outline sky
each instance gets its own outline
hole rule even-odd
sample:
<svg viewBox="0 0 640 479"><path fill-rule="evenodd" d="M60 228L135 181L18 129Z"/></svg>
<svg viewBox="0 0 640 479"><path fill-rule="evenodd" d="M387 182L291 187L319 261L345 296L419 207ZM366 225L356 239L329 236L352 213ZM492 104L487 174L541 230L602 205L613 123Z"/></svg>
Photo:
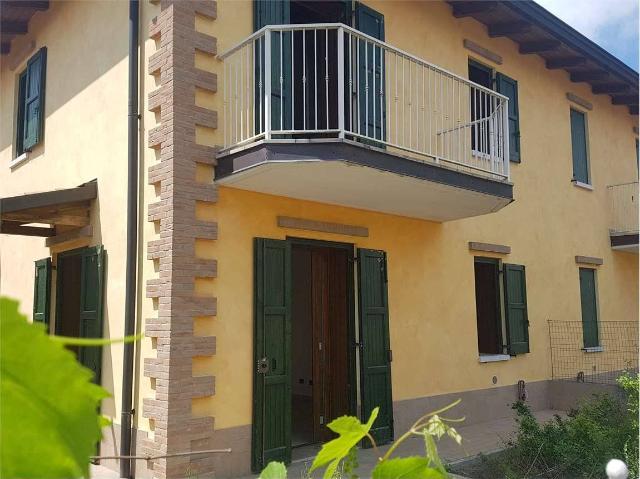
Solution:
<svg viewBox="0 0 640 479"><path fill-rule="evenodd" d="M639 40L639 0L535 0L542 6L587 37L634 69L638 72Z"/></svg>

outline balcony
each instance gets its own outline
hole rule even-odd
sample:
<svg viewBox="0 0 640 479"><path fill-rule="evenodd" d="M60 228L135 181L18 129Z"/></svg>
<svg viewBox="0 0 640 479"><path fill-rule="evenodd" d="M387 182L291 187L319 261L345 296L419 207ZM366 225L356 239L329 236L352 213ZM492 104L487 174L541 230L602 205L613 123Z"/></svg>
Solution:
<svg viewBox="0 0 640 479"><path fill-rule="evenodd" d="M231 187L290 197L438 221L446 221L496 212L513 200L509 171L508 101L506 97L342 24L268 25L220 56L224 63L224 145L219 155L215 182Z"/></svg>
<svg viewBox="0 0 640 479"><path fill-rule="evenodd" d="M608 191L610 206L610 226L609 230L612 249L638 253L639 220L638 219L639 212L638 205L638 181L608 186Z"/></svg>

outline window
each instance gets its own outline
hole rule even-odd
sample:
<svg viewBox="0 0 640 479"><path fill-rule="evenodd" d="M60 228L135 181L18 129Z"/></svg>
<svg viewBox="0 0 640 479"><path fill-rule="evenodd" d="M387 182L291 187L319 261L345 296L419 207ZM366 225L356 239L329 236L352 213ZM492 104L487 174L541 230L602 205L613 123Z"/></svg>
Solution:
<svg viewBox="0 0 640 479"><path fill-rule="evenodd" d="M511 162L520 163L520 142L519 119L518 92L517 82L509 77L475 61L469 60L469 79L473 82L507 96L509 100L508 118L509 122L509 157ZM490 116L492 107L484 95L478 90L472 90L470 102L471 106L471 118L473 122ZM489 154L488 147L489 143L488 138L491 133L488 128L483 128L483 122L472 126L471 136L472 150L477 153Z"/></svg>
<svg viewBox="0 0 640 479"><path fill-rule="evenodd" d="M596 270L589 268L579 268L580 295L583 331L583 340L584 348L591 348L600 346L599 341L598 315L597 306L596 279Z"/></svg>
<svg viewBox="0 0 640 479"><path fill-rule="evenodd" d="M44 103L46 63L46 48L42 48L28 61L25 69L18 77L18 95L16 125L16 152L18 156L25 152L30 150L41 141L43 135Z"/></svg>
<svg viewBox="0 0 640 479"><path fill-rule="evenodd" d="M529 353L528 323L526 292L525 267L521 265L504 264L498 259L476 257L474 262L476 307L478 338L478 348L480 355L513 354Z"/></svg>
<svg viewBox="0 0 640 479"><path fill-rule="evenodd" d="M570 111L571 133L573 168L573 181L586 184L590 184L590 179L588 159L587 141L586 118L585 114L572 108Z"/></svg>

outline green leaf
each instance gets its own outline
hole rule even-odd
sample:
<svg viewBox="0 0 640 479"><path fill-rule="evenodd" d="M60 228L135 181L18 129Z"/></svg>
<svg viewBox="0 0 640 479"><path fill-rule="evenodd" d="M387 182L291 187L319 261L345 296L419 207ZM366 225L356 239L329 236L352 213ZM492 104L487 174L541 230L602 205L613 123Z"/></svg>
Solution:
<svg viewBox="0 0 640 479"><path fill-rule="evenodd" d="M285 464L281 462L276 462L272 461L263 469L259 477L261 479L287 479L287 470Z"/></svg>
<svg viewBox="0 0 640 479"><path fill-rule="evenodd" d="M10 478L66 478L89 477L89 457L95 453L96 444L101 438L99 407L101 399L109 396L105 390L91 382L93 373L79 364L71 352L49 338L41 324L30 324L18 310L18 303L6 298L0 298L0 395L2 402L0 413L0 476Z"/></svg>
<svg viewBox="0 0 640 479"><path fill-rule="evenodd" d="M425 444L426 457L430 464L434 464L436 469L443 474L446 474L446 471L442 463L437 451L437 447L433 436L428 433L426 429L423 432Z"/></svg>
<svg viewBox="0 0 640 479"><path fill-rule="evenodd" d="M403 478L412 479L446 479L446 475L430 466L430 461L427 457L414 456L409 457L389 459L379 463L372 471L372 475L373 479L399 479Z"/></svg>
<svg viewBox="0 0 640 479"><path fill-rule="evenodd" d="M353 447L362 439L367 436L379 412L379 408L377 406L372 412L367 424L362 424L357 418L350 416L343 416L334 420L327 425L328 428L337 433L339 437L324 444L314 460L310 470L311 473L318 468L328 464L324 474L324 479L328 479L332 478L341 460L345 458Z"/></svg>

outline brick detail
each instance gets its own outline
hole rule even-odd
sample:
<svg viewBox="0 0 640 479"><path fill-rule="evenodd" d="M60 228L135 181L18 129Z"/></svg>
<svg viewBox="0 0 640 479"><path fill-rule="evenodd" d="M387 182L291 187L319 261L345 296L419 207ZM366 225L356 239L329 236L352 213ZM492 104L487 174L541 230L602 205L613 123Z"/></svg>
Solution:
<svg viewBox="0 0 640 479"><path fill-rule="evenodd" d="M145 320L145 335L155 340L155 357L144 358L143 375L154 380L156 397L144 397L142 415L153 420L154 427L152 439L142 441L141 448L144 454L155 455L193 450L209 449L213 443L214 417L193 417L191 400L215 395L215 378L211 376L193 376L193 358L211 356L216 353L216 337L194 335L194 320L198 317L215 316L217 312L216 297L196 295L195 285L198 278L217 278L217 260L195 258L195 239L216 240L218 235L217 223L198 219L195 213L199 202L213 203L218 200L215 185L196 183L196 164L215 165L216 148L196 144L196 128L203 127L215 129L218 125L217 112L195 105L196 88L217 92L217 78L215 73L195 68L196 51L212 55L217 53L217 38L195 31L196 15L215 20L217 13L215 0L160 0L160 13L149 23L149 34L156 42L157 51L149 57L147 72L159 78L159 87L147 95L147 109L156 113L160 123L148 131L147 147L158 150L159 162L148 167L148 183L155 186L157 197L147 205L147 219L159 226L159 236L147 242L147 260L154 260L158 275L146 282L146 297L154 299L157 306L157 316ZM163 458L149 462L155 478L185 477L190 473L204 478L214 476L214 461L197 455Z"/></svg>

